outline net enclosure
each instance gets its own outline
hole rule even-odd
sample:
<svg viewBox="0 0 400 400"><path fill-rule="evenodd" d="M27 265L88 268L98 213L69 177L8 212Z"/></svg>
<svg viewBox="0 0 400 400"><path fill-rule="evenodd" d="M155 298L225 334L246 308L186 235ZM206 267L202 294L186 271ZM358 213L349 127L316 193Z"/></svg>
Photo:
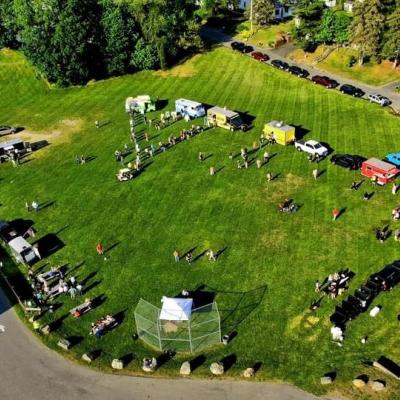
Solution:
<svg viewBox="0 0 400 400"><path fill-rule="evenodd" d="M221 343L221 329L220 316L216 302L194 308L193 300L189 298L173 298L163 297L161 301L163 306L159 308L140 298L134 313L138 337L147 344L161 351L172 350L178 352L194 352L201 351L208 347Z"/></svg>

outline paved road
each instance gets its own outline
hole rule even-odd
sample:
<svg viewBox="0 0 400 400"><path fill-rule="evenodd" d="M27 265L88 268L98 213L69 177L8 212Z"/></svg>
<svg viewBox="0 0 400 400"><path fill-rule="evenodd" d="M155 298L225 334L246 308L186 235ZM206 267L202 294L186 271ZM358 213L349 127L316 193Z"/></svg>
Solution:
<svg viewBox="0 0 400 400"><path fill-rule="evenodd" d="M342 84L350 84L360 88L366 93L365 97L368 97L369 94L378 93L389 98L392 102L391 107L398 112L400 112L400 94L395 91L395 87L400 84L400 82L388 84L384 86L376 87L361 83L352 79L348 79L336 74L329 73L315 66L311 66L307 64L295 63L291 60L286 58L285 53L278 49L268 49L259 47L252 45L252 46L256 51L260 51L268 55L272 59L278 59L286 62L292 65L296 65L309 71L311 76L319 74L328 76ZM219 43L228 48L234 39L230 36L216 29L205 27L202 30L202 35L209 40Z"/></svg>
<svg viewBox="0 0 400 400"><path fill-rule="evenodd" d="M316 400L316 397L289 385L283 384L195 380L183 379L169 380L163 379L140 378L102 374L72 363L64 359L59 355L43 346L28 330L15 315L4 294L0 288L0 325L4 326L4 332L0 331L0 396L2 400L90 400L149 400L153 399L170 400L188 399L195 400L205 399L212 400L222 399L283 400Z"/></svg>

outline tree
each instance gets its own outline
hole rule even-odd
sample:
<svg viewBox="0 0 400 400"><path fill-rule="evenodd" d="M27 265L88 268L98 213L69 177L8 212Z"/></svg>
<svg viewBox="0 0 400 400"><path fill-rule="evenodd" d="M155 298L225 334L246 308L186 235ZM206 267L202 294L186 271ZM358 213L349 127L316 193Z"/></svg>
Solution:
<svg viewBox="0 0 400 400"><path fill-rule="evenodd" d="M157 48L158 58L159 64L161 68L165 68L169 59L175 58L180 51L196 47L200 43L199 30L200 19L195 15L197 8L193 0L122 0L130 4L140 25L143 36L146 42ZM190 40L186 39L190 36Z"/></svg>
<svg viewBox="0 0 400 400"><path fill-rule="evenodd" d="M306 49L313 46L316 41L316 37L321 21L322 16L324 11L324 3L320 0L299 0L298 4L295 10L295 16L298 21L293 33L295 39L297 39L299 43L302 47Z"/></svg>
<svg viewBox="0 0 400 400"><path fill-rule="evenodd" d="M121 74L126 72L131 64L131 60L135 45L139 37L137 24L126 5L118 5L112 0L100 0L102 10L100 23L103 33L104 43L102 46L102 50L104 58L104 67L108 75Z"/></svg>
<svg viewBox="0 0 400 400"><path fill-rule="evenodd" d="M262 26L269 25L275 18L275 4L273 0L251 0L253 3L253 20L258 26Z"/></svg>
<svg viewBox="0 0 400 400"><path fill-rule="evenodd" d="M158 64L158 59L157 48L154 46L146 43L142 37L137 42L135 46L134 52L131 59L131 63L136 69L141 70L147 70L155 68Z"/></svg>
<svg viewBox="0 0 400 400"><path fill-rule="evenodd" d="M14 7L14 0L1 0L0 3L0 48L5 47L9 47L13 48L18 46L17 38L16 19Z"/></svg>
<svg viewBox="0 0 400 400"><path fill-rule="evenodd" d="M396 5L393 12L389 16L387 20L387 25L388 29L385 35L384 45L382 55L388 58L394 59L393 68L396 68L399 62L400 44L400 0L397 0Z"/></svg>
<svg viewBox="0 0 400 400"><path fill-rule="evenodd" d="M359 57L359 65L363 64L365 57L378 57L382 39L384 27L385 18L382 12L382 0L369 0L367 1L359 1L355 3L353 11L353 20L350 29L350 33L351 43L358 49Z"/></svg>
<svg viewBox="0 0 400 400"><path fill-rule="evenodd" d="M316 35L316 39L318 42L329 43L333 43L342 44L348 42L349 38L349 27L351 23L351 17L345 13L336 11L329 9L324 12L319 30Z"/></svg>

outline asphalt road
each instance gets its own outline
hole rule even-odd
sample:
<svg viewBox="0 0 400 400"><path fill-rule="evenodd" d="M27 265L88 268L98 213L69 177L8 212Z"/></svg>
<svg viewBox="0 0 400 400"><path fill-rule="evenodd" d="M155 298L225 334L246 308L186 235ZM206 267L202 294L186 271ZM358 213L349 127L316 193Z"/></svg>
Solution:
<svg viewBox="0 0 400 400"><path fill-rule="evenodd" d="M286 384L263 383L213 380L139 378L99 373L66 360L40 343L21 322L11 308L4 294L0 288L0 399L5 400L86 400L90 399L99 400L149 400L153 399L172 400L188 399L195 400L205 399L210 400L228 399L277 400L315 400L319 398Z"/></svg>
<svg viewBox="0 0 400 400"><path fill-rule="evenodd" d="M312 66L300 63L295 63L291 60L283 56L283 52L279 49L268 49L259 47L252 45L255 51L260 51L268 55L272 61L272 59L276 59L284 61L291 65L296 65L307 70L310 74L309 79L315 75L321 75L328 76L341 84L350 84L359 88L365 92L364 101L367 101L368 95L378 93L389 98L392 102L391 106L396 112L400 112L400 94L395 89L396 86L400 84L400 82L390 84L378 87L368 85L351 79L345 78L339 75L330 73L318 68L318 66ZM202 32L203 37L211 41L219 43L224 46L230 48L230 44L235 40L230 36L216 29L205 27L203 27ZM330 91L334 89L326 89ZM379 107L378 103L376 106Z"/></svg>

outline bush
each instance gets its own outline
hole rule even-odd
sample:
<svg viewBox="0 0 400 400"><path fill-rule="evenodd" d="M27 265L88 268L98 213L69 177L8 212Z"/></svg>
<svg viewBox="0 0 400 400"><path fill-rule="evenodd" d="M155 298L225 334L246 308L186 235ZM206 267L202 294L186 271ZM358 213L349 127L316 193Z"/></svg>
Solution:
<svg viewBox="0 0 400 400"><path fill-rule="evenodd" d="M357 61L356 57L353 55L352 55L348 57L347 61L347 65L349 68L353 67L356 63Z"/></svg>

